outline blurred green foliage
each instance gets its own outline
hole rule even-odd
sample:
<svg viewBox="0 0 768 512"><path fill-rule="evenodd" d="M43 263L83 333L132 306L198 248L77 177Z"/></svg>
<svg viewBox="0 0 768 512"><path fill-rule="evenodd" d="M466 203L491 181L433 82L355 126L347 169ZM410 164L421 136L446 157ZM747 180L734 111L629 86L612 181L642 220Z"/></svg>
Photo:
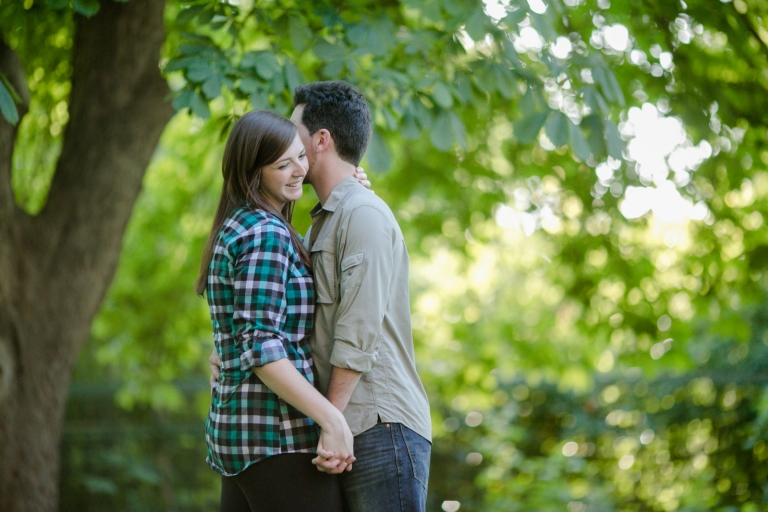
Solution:
<svg viewBox="0 0 768 512"><path fill-rule="evenodd" d="M290 112L290 87L306 80L343 77L360 85L375 109L376 129L365 167L390 172L373 175L374 189L392 206L404 230L412 258L412 306L418 365L431 401L435 432L429 510L708 511L759 511L767 508L768 366L768 240L763 220L768 213L767 89L768 7L762 0L614 1L508 2L503 18L491 19L479 2L452 0L373 2L358 0L340 12L328 4L186 2L169 4L166 72L181 113L168 125L125 238L122 264L76 371L63 447L62 508L82 510L203 510L217 502L217 477L204 463L203 421L208 402L206 360L212 344L205 302L193 295L192 284L218 195L222 139L234 115L255 107ZM683 197L704 209L698 218L667 223L652 213L630 220L619 210L629 187L659 187L628 154L630 109L647 105L682 122L688 135L681 148L708 143L712 154L701 163L668 176ZM65 116L68 66L53 64L71 42L67 9L57 12L60 31L48 35L50 61L26 62L35 106L22 121L14 169L16 199L32 212L42 206ZM296 209L295 226L305 231L312 200L307 196ZM615 49L607 35L626 26L627 47ZM7 21L20 16L19 4L2 4ZM21 48L28 32L10 31L14 48ZM28 15L49 16L29 1Z"/></svg>

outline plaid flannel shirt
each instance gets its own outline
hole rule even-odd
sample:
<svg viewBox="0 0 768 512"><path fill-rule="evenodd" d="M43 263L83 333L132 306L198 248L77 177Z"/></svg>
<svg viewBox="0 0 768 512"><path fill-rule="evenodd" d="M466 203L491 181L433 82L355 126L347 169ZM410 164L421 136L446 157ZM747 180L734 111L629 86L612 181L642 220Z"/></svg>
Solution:
<svg viewBox="0 0 768 512"><path fill-rule="evenodd" d="M221 377L213 391L211 406L206 424L207 462L215 470L224 475L234 475L256 462L272 455L296 452L313 453L317 447L318 433L315 423L268 389L253 372L253 368L287 357L304 377L314 385L313 366L309 343L313 322L315 296L312 277L293 245L289 231L280 219L263 211L243 207L232 214L225 222L218 235L208 273L207 296L212 322L215 347L221 359Z"/></svg>

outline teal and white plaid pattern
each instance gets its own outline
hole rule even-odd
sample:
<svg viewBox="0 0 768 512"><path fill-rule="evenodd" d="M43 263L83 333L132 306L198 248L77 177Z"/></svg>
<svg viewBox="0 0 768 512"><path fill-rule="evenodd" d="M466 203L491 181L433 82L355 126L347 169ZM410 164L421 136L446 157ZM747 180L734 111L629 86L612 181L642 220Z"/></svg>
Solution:
<svg viewBox="0 0 768 512"><path fill-rule="evenodd" d="M293 245L289 231L281 220L266 212L243 207L232 214L225 222L218 236L208 273L207 296L212 321L215 346L221 360L221 377L213 392L212 402L206 424L206 435L209 465L219 473L230 476L240 472L250 465L272 455L297 452L314 453L318 439L317 428L313 421L285 402L263 384L251 369L287 357L311 384L315 384L309 343L313 322L315 298L312 277Z"/></svg>

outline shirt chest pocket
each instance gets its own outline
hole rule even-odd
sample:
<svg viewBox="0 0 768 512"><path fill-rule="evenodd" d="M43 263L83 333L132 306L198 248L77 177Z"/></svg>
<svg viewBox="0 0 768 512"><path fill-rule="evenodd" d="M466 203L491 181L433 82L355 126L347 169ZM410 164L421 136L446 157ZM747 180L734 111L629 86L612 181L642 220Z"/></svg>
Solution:
<svg viewBox="0 0 768 512"><path fill-rule="evenodd" d="M336 269L336 262L335 253L332 241L328 236L325 240L316 242L311 252L316 295L316 302L322 304L332 304L336 302L338 295L338 281Z"/></svg>

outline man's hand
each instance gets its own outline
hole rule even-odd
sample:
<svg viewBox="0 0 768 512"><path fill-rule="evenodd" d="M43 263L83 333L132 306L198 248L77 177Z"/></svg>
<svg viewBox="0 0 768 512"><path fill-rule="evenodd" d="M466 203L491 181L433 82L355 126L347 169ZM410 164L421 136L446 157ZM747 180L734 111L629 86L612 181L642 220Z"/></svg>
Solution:
<svg viewBox="0 0 768 512"><path fill-rule="evenodd" d="M312 460L312 463L317 466L318 471L333 474L339 474L345 471L352 471L352 463L357 459L353 456L348 456L343 462L339 457L334 458L334 453L325 449L323 445L323 435L321 434L317 449L317 457Z"/></svg>
<svg viewBox="0 0 768 512"><path fill-rule="evenodd" d="M219 356L214 346L214 348L209 358L211 376L210 377L210 383L212 392L220 377L220 369L221 361Z"/></svg>

